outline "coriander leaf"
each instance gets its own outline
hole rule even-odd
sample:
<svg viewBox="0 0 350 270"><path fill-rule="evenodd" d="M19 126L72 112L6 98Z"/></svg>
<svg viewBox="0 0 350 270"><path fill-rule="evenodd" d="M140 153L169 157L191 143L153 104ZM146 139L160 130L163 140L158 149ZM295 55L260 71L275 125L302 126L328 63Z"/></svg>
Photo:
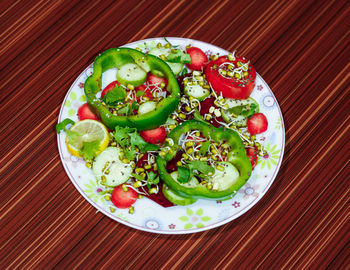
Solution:
<svg viewBox="0 0 350 270"><path fill-rule="evenodd" d="M61 130L67 131L67 125L74 125L75 123L74 121L68 118L65 119L61 122L56 125L56 129L57 133L60 133Z"/></svg>
<svg viewBox="0 0 350 270"><path fill-rule="evenodd" d="M189 64L191 63L191 59L190 55L186 53L179 49L173 49L169 55L167 57L167 62L176 63L182 63Z"/></svg>
<svg viewBox="0 0 350 270"><path fill-rule="evenodd" d="M129 136L130 132L134 132L134 129L127 127L116 126L115 128L114 137L117 143L118 143L123 147L130 145L130 140Z"/></svg>
<svg viewBox="0 0 350 270"><path fill-rule="evenodd" d="M197 109L196 110L195 108L194 113L193 115L195 120L208 124L204 119L203 117Z"/></svg>
<svg viewBox="0 0 350 270"><path fill-rule="evenodd" d="M88 160L92 160L93 158L97 156L97 154L95 154L99 151L99 147L100 143L99 140L93 140L95 141L87 142L83 142L83 145L81 149L80 148L80 153L84 158L84 159Z"/></svg>
<svg viewBox="0 0 350 270"><path fill-rule="evenodd" d="M147 187L150 188L152 184L153 185L157 185L159 182L159 178L157 174L152 171L148 172L146 172L147 174Z"/></svg>
<svg viewBox="0 0 350 270"><path fill-rule="evenodd" d="M150 151L157 151L161 148L159 146L154 144L146 143L143 147L143 149L141 149L145 152Z"/></svg>
<svg viewBox="0 0 350 270"><path fill-rule="evenodd" d="M187 183L189 182L191 173L189 169L185 167L179 166L178 169L178 174L177 181L180 183Z"/></svg>
<svg viewBox="0 0 350 270"><path fill-rule="evenodd" d="M181 73L180 76L183 76L189 73L187 69L188 68L184 68Z"/></svg>
<svg viewBox="0 0 350 270"><path fill-rule="evenodd" d="M190 171L196 170L205 174L212 173L216 172L215 171L215 170L212 166L208 165L205 161L193 160L188 162L187 161Z"/></svg>
<svg viewBox="0 0 350 270"><path fill-rule="evenodd" d="M139 107L138 103L135 101L131 104L131 110L137 110Z"/></svg>
<svg viewBox="0 0 350 270"><path fill-rule="evenodd" d="M133 147L132 149L125 149L125 157L130 160L134 160L136 156L136 151Z"/></svg>
<svg viewBox="0 0 350 270"><path fill-rule="evenodd" d="M140 90L136 92L136 97L139 97L144 95L145 93L145 91Z"/></svg>
<svg viewBox="0 0 350 270"><path fill-rule="evenodd" d="M147 151L157 151L160 147L156 145L148 143L135 131L135 132L129 134L130 138L130 143L132 147L137 146L140 150L140 151L144 153Z"/></svg>
<svg viewBox="0 0 350 270"><path fill-rule="evenodd" d="M112 105L119 101L123 101L126 96L126 91L123 87L119 86L116 86L110 91L105 94L103 98L102 98L105 103L109 105Z"/></svg>
<svg viewBox="0 0 350 270"><path fill-rule="evenodd" d="M145 179L141 176L137 174L133 173L130 174L136 179L140 181L141 181Z"/></svg>
<svg viewBox="0 0 350 270"><path fill-rule="evenodd" d="M206 154L208 150L210 145L210 141L206 141L203 143L202 144L199 150L199 153L203 155L207 155Z"/></svg>

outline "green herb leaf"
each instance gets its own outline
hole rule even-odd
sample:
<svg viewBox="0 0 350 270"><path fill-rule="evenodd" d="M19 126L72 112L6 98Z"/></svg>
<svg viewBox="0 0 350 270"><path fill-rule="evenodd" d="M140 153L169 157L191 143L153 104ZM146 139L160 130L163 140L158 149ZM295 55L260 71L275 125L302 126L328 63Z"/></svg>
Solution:
<svg viewBox="0 0 350 270"><path fill-rule="evenodd" d="M125 157L130 160L134 160L136 156L136 150L134 148L128 149L126 147L125 152Z"/></svg>
<svg viewBox="0 0 350 270"><path fill-rule="evenodd" d="M146 172L148 178L147 179L147 187L150 188L152 184L153 185L157 185L159 182L159 176L155 173L152 171L148 172Z"/></svg>
<svg viewBox="0 0 350 270"><path fill-rule="evenodd" d="M102 98L105 103L109 105L114 105L116 102L123 101L126 96L126 91L123 87L119 86L116 86L110 91Z"/></svg>
<svg viewBox="0 0 350 270"><path fill-rule="evenodd" d="M139 104L135 101L131 104L131 110L137 110L139 108Z"/></svg>
<svg viewBox="0 0 350 270"><path fill-rule="evenodd" d="M133 173L130 174L136 179L140 181L141 181L145 179L141 176L137 174Z"/></svg>
<svg viewBox="0 0 350 270"><path fill-rule="evenodd" d="M203 155L203 156L206 155L206 154L208 150L210 145L210 141L206 141L202 143L202 145L199 150L199 153Z"/></svg>
<svg viewBox="0 0 350 270"><path fill-rule="evenodd" d="M127 147L125 146L130 145L130 140L129 135L131 132L135 132L135 129L134 129L127 127L116 126L115 128L114 137L117 143L118 143L123 147Z"/></svg>
<svg viewBox="0 0 350 270"><path fill-rule="evenodd" d="M70 125L74 125L75 123L74 121L68 118L65 119L61 122L56 125L56 132L59 133L60 133L61 130L67 131L67 126Z"/></svg>
<svg viewBox="0 0 350 270"><path fill-rule="evenodd" d="M80 151L80 153L84 158L84 159L88 160L92 160L93 158L97 156L97 154L95 154L99 151L99 147L100 143L99 140L94 140L96 141L87 142L83 142L83 146Z"/></svg>
<svg viewBox="0 0 350 270"><path fill-rule="evenodd" d="M216 172L215 171L215 170L212 166L208 165L205 161L193 160L188 162L187 161L190 171L196 170L205 174L212 173Z"/></svg>
<svg viewBox="0 0 350 270"><path fill-rule="evenodd" d="M173 49L169 55L167 57L167 61L173 63L182 63L189 64L191 63L191 59L190 55L186 53L179 49Z"/></svg>
<svg viewBox="0 0 350 270"><path fill-rule="evenodd" d="M134 133L129 134L130 138L130 143L132 147L137 146L140 150L143 154L144 153L147 151L157 151L160 147L156 145L148 143L140 136L140 134L135 131Z"/></svg>
<svg viewBox="0 0 350 270"><path fill-rule="evenodd" d="M136 92L136 97L139 97L144 95L145 93L145 91L140 90Z"/></svg>
<svg viewBox="0 0 350 270"><path fill-rule="evenodd" d="M208 124L204 119L203 117L197 109L195 109L193 115L195 120Z"/></svg>
<svg viewBox="0 0 350 270"><path fill-rule="evenodd" d="M183 76L189 73L187 69L188 68L184 68L181 72L180 76Z"/></svg>
<svg viewBox="0 0 350 270"><path fill-rule="evenodd" d="M191 174L190 169L187 168L182 166L180 166L176 169L178 169L178 176L177 181L180 183L188 183L190 179Z"/></svg>

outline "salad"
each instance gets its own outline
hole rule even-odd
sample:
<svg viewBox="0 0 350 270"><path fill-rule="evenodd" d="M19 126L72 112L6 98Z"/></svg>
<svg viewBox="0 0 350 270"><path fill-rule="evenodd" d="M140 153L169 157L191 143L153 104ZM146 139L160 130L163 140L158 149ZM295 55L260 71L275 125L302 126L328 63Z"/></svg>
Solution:
<svg viewBox="0 0 350 270"><path fill-rule="evenodd" d="M249 60L235 52L225 55L213 54L209 56L200 48L192 46L180 47L165 39L151 48L116 48L105 51L96 58L93 65L93 71L84 84L85 103L79 107L77 114L79 122L66 118L56 126L57 132L66 132L65 142L69 153L76 157L84 159L86 167L90 168L98 186L104 187L99 191L119 209L129 209L130 215L135 211L133 204L138 200L146 197L165 207L192 205L199 199L212 200L226 200L232 198L246 184L259 159L266 154L266 150L256 139L256 134L262 134L268 129L268 121L265 115L259 111L259 103L250 96L255 87L256 72ZM116 79L102 88L102 74L111 69L116 69Z"/></svg>

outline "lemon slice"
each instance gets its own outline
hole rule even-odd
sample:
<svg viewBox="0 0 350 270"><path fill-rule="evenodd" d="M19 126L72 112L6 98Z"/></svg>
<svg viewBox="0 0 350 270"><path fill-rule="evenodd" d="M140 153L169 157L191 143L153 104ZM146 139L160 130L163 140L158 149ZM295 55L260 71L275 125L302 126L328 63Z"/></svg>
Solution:
<svg viewBox="0 0 350 270"><path fill-rule="evenodd" d="M109 134L107 128L100 122L95 120L87 119L78 122L73 125L70 129L74 137L74 139L69 140L69 136L66 137L66 143L68 151L73 155L79 157L84 157L80 154L82 147L83 149L84 142L90 142L97 141L99 142L98 151L95 151L97 155L107 148L109 141Z"/></svg>

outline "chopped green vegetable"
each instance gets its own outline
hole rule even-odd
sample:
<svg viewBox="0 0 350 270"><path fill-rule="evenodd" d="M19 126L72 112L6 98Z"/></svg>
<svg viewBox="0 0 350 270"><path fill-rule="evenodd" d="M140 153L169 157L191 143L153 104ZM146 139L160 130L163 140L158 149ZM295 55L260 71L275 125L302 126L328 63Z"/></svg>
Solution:
<svg viewBox="0 0 350 270"><path fill-rule="evenodd" d="M203 142L200 148L199 153L203 155L207 155L206 154L208 150L210 145L210 141L207 141Z"/></svg>
<svg viewBox="0 0 350 270"><path fill-rule="evenodd" d="M93 140L95 141L87 142L83 142L83 146L80 150L80 154L84 157L85 160L91 160L98 155L96 154L99 150L100 141L98 140Z"/></svg>
<svg viewBox="0 0 350 270"><path fill-rule="evenodd" d="M65 119L61 122L56 125L56 132L59 133L60 133L61 130L67 131L68 130L67 127L69 125L74 125L75 123L74 121L68 118Z"/></svg>
<svg viewBox="0 0 350 270"><path fill-rule="evenodd" d="M136 179L140 181L144 180L144 177L141 176L137 174L133 173L130 174Z"/></svg>
<svg viewBox="0 0 350 270"><path fill-rule="evenodd" d="M119 86L117 86L113 88L113 89L103 96L103 98L102 98L105 103L109 105L113 105L117 102L123 101L126 96L126 91L123 87Z"/></svg>
<svg viewBox="0 0 350 270"><path fill-rule="evenodd" d="M145 91L140 90L136 92L136 97L139 97L144 95L145 93Z"/></svg>
<svg viewBox="0 0 350 270"><path fill-rule="evenodd" d="M146 172L147 174L147 187L150 188L152 184L153 185L157 185L159 182L159 176L155 173L152 171L148 172Z"/></svg>
<svg viewBox="0 0 350 270"><path fill-rule="evenodd" d="M179 166L178 169L178 176L177 181L180 183L185 183L189 182L191 174L190 169L185 167Z"/></svg>

